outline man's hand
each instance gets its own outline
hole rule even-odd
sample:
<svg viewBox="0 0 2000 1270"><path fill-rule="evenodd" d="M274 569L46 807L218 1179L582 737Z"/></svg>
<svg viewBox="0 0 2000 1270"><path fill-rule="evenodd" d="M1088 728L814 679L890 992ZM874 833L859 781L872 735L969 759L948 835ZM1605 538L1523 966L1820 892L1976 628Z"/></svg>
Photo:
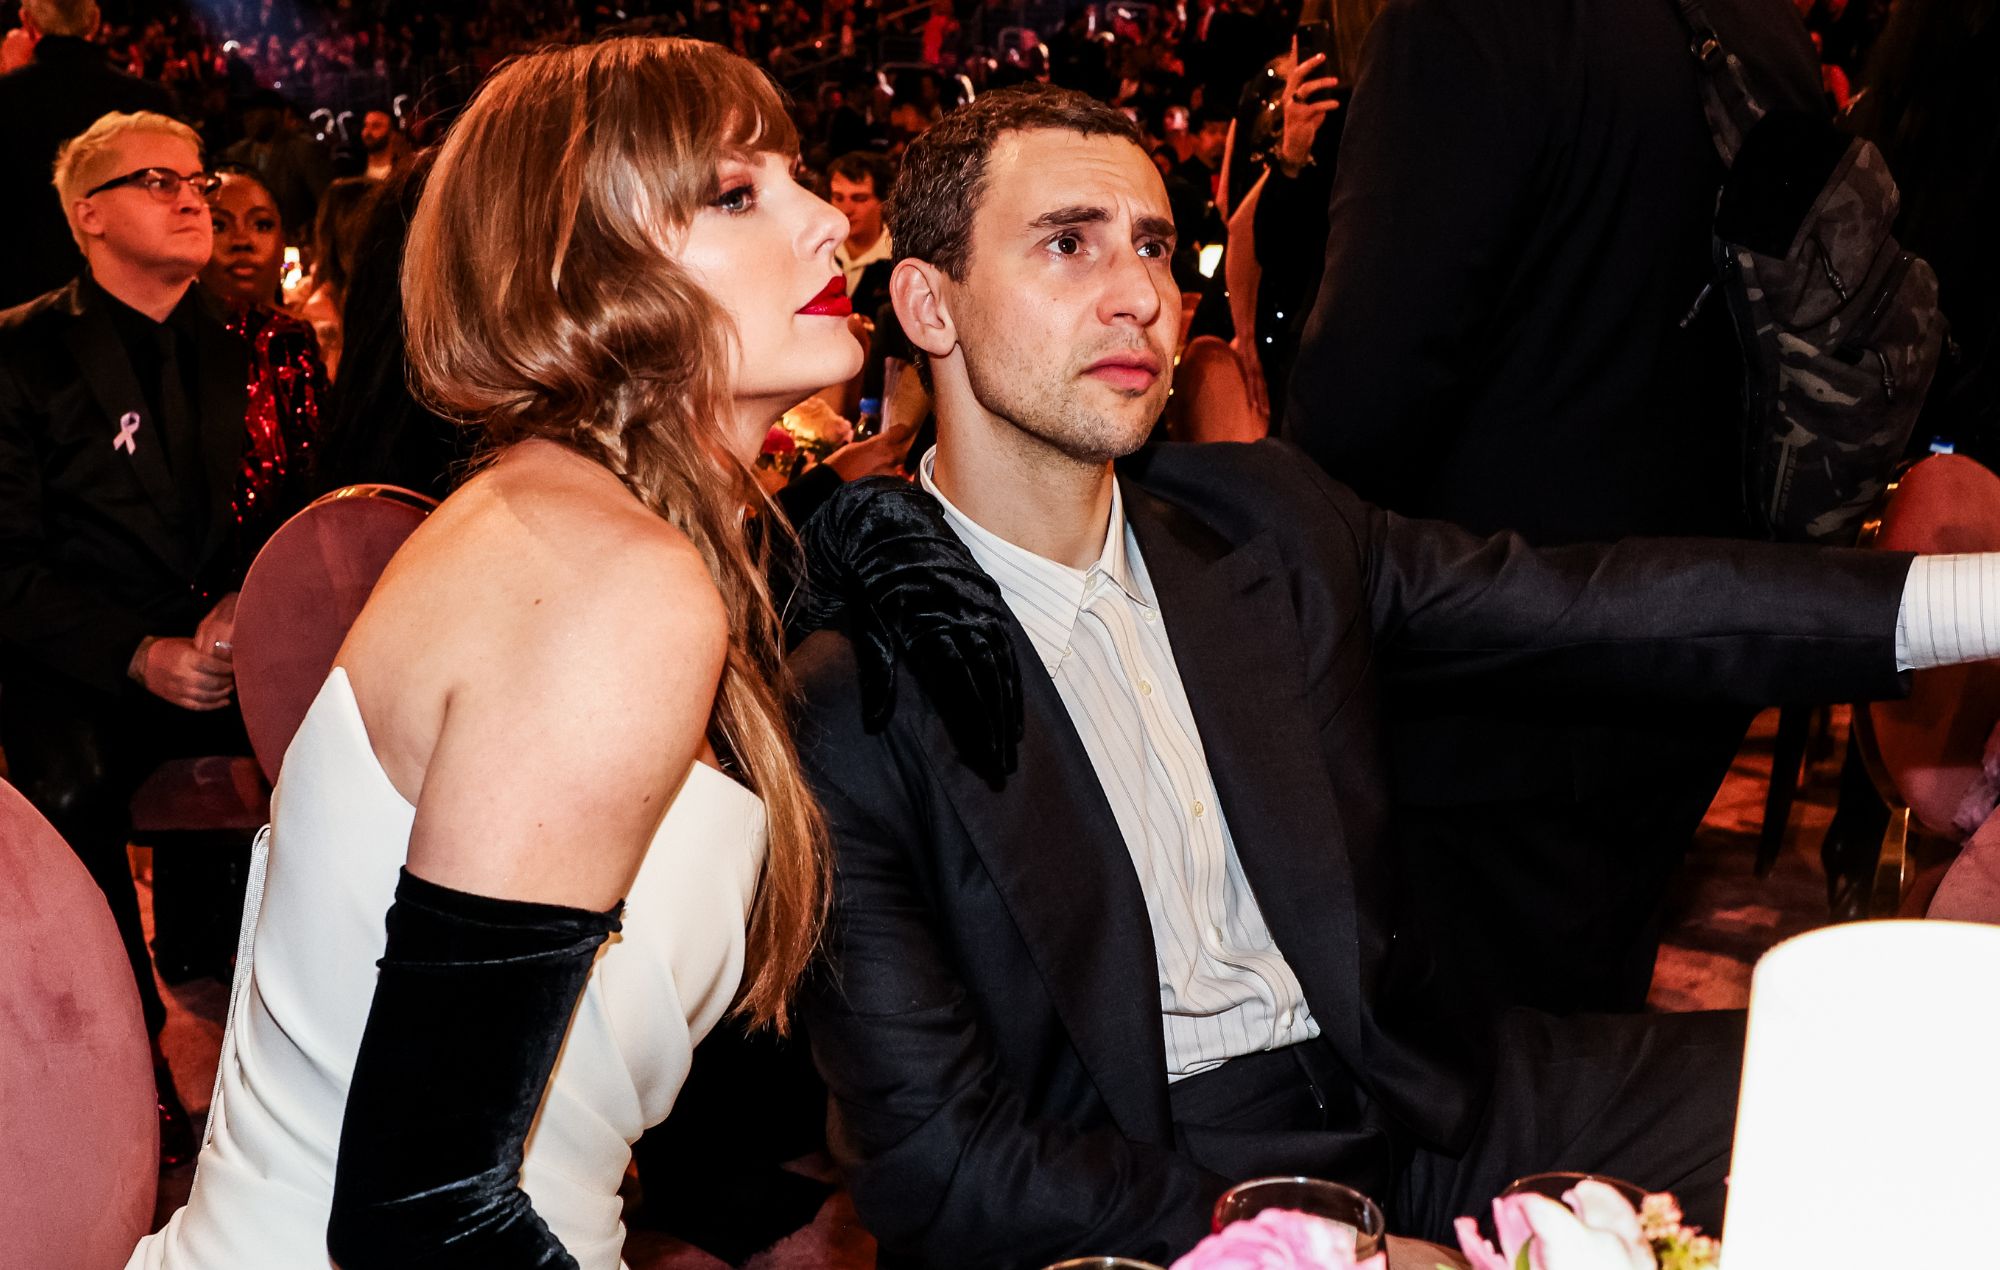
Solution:
<svg viewBox="0 0 2000 1270"><path fill-rule="evenodd" d="M207 655L192 637L156 638L145 649L140 670L141 682L148 691L174 705L191 710L210 711L228 706L233 694L233 669L229 662Z"/></svg>
<svg viewBox="0 0 2000 1270"><path fill-rule="evenodd" d="M850 443L834 451L825 461L845 481L853 481L869 476L898 474L901 463L912 441L916 426L913 420L892 427L873 437Z"/></svg>
<svg viewBox="0 0 2000 1270"><path fill-rule="evenodd" d="M1282 97L1283 107L1282 135L1274 153L1288 176L1296 176L1311 158L1313 145L1320 127L1327 115L1341 106L1338 99L1313 97L1337 87L1340 81L1335 77L1307 80L1306 76L1325 61L1324 55L1317 54L1301 63L1296 61L1296 38L1294 44L1294 69L1287 75Z"/></svg>
<svg viewBox="0 0 2000 1270"><path fill-rule="evenodd" d="M230 592L221 598L213 609L199 623L193 639L194 646L209 657L225 662L233 662L233 628L239 592Z"/></svg>

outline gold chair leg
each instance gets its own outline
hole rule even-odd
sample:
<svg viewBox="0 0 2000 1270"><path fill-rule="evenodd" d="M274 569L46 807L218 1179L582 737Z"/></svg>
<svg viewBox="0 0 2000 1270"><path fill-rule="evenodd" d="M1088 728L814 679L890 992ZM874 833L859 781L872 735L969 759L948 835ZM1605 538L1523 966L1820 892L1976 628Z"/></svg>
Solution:
<svg viewBox="0 0 2000 1270"><path fill-rule="evenodd" d="M1869 915L1874 918L1893 918L1897 916L1911 876L1908 847L1911 812L1908 807L1892 807L1876 868L1870 896Z"/></svg>

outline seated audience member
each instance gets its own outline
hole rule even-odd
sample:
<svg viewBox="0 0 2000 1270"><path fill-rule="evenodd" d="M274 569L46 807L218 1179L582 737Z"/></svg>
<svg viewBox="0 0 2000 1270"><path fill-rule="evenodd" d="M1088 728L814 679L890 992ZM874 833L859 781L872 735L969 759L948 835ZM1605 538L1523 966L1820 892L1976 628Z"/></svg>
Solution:
<svg viewBox="0 0 2000 1270"><path fill-rule="evenodd" d="M307 479L327 381L311 326L277 309L285 230L274 199L256 176L244 168L219 172L221 183L210 199L214 244L212 257L200 276L201 288L222 307L229 330L247 344L251 360L244 453L234 486L232 514L238 528L229 589L234 589L265 540L309 499Z"/></svg>
<svg viewBox="0 0 2000 1270"><path fill-rule="evenodd" d="M105 115L59 151L53 181L87 268L68 285L0 315L0 656L0 731L15 784L62 833L103 890L123 937L149 1029L156 1039L165 1022L126 855L131 794L164 756L247 752L232 697L231 645L235 594L209 591L206 581L233 558L231 505L244 450L246 362L242 344L208 313L193 283L211 258L212 227L198 137L175 119L143 113ZM155 1039L164 1165L192 1155L192 1137Z"/></svg>
<svg viewBox="0 0 2000 1270"><path fill-rule="evenodd" d="M399 172L408 165L413 152L408 139L395 125L388 111L368 110L363 116L359 139L367 162L362 176L371 181L384 181Z"/></svg>
<svg viewBox="0 0 2000 1270"><path fill-rule="evenodd" d="M892 241L883 224L883 203L889 195L893 169L887 161L867 151L840 155L829 167L829 202L846 216L850 232L835 254L836 265L842 270L854 311L872 319L887 298L887 282L892 256Z"/></svg>
<svg viewBox="0 0 2000 1270"><path fill-rule="evenodd" d="M1562 694L1816 700L1892 695L1944 630L1968 637L1982 615L1935 611L1923 580L1940 562L1882 553L1668 540L1547 550L1371 508L1282 443L1140 449L1160 412L1179 314L1171 208L1162 180L1123 114L1078 94L1045 88L997 91L950 115L909 149L890 208L896 311L934 386L939 436L915 487L882 481L841 492L810 529L816 577L838 583L843 552L897 550L956 583L962 615L937 617L938 641L976 650L968 665L1018 665L1022 731L968 725L904 675L887 718L870 719L857 660L880 642L864 606L799 646L802 758L834 831L837 875L824 972L808 995L804 1021L833 1103L830 1138L886 1266L1034 1266L1076 1254L1123 1254L1163 1263L1207 1233L1212 1200L1235 1180L1294 1172L1342 1180L1381 1200L1393 1230L1437 1239L1520 1175L1555 1169L1605 1172L1681 1195L1693 1221L1715 1228L1728 1164L1743 1036L1739 1013L1576 1018L1462 1009L1436 943L1413 935L1390 850L1384 723L1401 688L1492 679L1531 702ZM1969 636L1964 657L2000 652Z"/></svg>

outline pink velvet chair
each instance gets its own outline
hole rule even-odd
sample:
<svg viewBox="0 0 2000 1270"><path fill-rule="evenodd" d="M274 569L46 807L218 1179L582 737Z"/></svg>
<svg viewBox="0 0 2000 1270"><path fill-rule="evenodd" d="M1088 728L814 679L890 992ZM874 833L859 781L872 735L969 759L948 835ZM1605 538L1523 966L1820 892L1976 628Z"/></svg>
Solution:
<svg viewBox="0 0 2000 1270"><path fill-rule="evenodd" d="M97 885L58 834L11 785L0 781L0 1266L109 1270L123 1266L153 1217L157 1179L158 1126L152 1063L136 987L114 921Z"/></svg>
<svg viewBox="0 0 2000 1270"><path fill-rule="evenodd" d="M392 486L366 485L346 487L321 497L284 524L258 554L240 591L236 616L234 657L239 701L256 758L265 775L275 782L284 754L333 665L343 640L391 558L436 504L428 497Z"/></svg>
<svg viewBox="0 0 2000 1270"><path fill-rule="evenodd" d="M2000 661L1916 671L1908 698L1857 707L1853 716L1872 777L1891 809L1891 821L1878 864L1870 905L1872 916L1921 915L1943 870L1924 867L1911 839L1913 826L1932 839L1955 845L1966 840L1968 830L1960 825L1962 805L1981 777L1988 739L2000 717ZM1948 454L1931 456L1911 466L1889 491L1881 515L1863 528L1863 543L1880 549L1938 553L2000 551L2000 477L1970 458Z"/></svg>

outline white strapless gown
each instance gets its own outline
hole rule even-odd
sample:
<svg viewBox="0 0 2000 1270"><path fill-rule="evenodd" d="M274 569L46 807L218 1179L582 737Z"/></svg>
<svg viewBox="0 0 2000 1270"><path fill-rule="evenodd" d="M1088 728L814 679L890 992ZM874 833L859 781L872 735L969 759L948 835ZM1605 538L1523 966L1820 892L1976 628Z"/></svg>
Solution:
<svg viewBox="0 0 2000 1270"><path fill-rule="evenodd" d="M345 1098L385 942L384 922L406 854L414 812L379 768L344 669L333 670L291 744L272 804L273 821L256 847L215 1095L189 1204L137 1248L127 1270L328 1270L325 1233ZM622 933L609 939L593 967L528 1143L521 1178L533 1205L585 1270L618 1268L624 1235L617 1193L634 1140L667 1115L688 1072L692 1047L726 1011L742 979L745 928L765 849L765 810L756 795L711 767L694 764L656 833L626 901Z"/></svg>

